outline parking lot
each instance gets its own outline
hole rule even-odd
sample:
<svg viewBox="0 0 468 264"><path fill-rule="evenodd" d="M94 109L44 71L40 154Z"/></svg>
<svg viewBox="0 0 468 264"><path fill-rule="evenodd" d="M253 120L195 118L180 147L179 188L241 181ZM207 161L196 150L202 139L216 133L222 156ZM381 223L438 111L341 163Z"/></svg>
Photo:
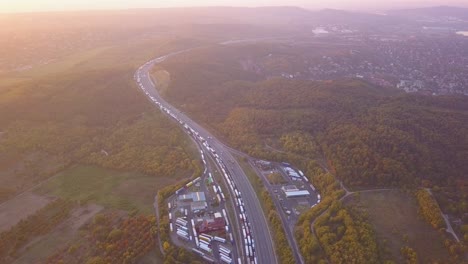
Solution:
<svg viewBox="0 0 468 264"><path fill-rule="evenodd" d="M182 246L198 254L209 262L218 263L221 261L227 263L235 256L236 252L232 234L226 212L224 194L220 188L215 182L210 172L196 179L177 191L168 200L171 236L172 241L178 246Z"/></svg>
<svg viewBox="0 0 468 264"><path fill-rule="evenodd" d="M290 226L294 226L300 214L314 206L320 201L320 196L316 191L314 187L300 170L293 168L290 164L255 160L252 162L258 174L262 176L263 181L278 207L280 213Z"/></svg>

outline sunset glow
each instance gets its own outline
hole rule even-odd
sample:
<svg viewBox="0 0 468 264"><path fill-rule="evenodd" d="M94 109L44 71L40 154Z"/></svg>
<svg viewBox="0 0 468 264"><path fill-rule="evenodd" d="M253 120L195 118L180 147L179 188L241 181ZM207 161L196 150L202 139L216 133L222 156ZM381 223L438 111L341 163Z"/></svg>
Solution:
<svg viewBox="0 0 468 264"><path fill-rule="evenodd" d="M307 8L326 8L357 9L383 9L388 8L390 4L382 3L376 3L376 1L368 0L360 1L358 8L352 0L332 0L328 1L314 0L257 0L255 1L243 0L159 0L155 1L151 0L135 0L131 1L121 0L69 0L65 1L59 0L16 0L14 1L0 1L0 12L4 13L19 12L51 11L74 10L105 9L149 8L176 7L199 6L282 6L286 5L291 6L299 6ZM449 1L433 0L424 1L418 0L397 0L391 2L392 7L409 7L420 6L443 5L449 5L468 6L467 2L463 0L447 0Z"/></svg>

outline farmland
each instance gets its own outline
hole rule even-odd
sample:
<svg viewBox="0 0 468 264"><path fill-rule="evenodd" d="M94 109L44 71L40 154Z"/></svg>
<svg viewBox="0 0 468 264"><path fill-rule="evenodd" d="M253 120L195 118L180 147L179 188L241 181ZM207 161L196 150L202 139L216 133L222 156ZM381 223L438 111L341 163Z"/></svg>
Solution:
<svg viewBox="0 0 468 264"><path fill-rule="evenodd" d="M95 203L107 207L129 211L133 210L137 210L144 213L152 213L153 209L152 205L157 189L174 183L178 177L165 177L149 176L141 173L131 172L119 171L93 166L78 165L62 172L56 177L44 186L40 187L37 191L38 193L52 195L80 202ZM180 174L179 177L186 177L191 175Z"/></svg>
<svg viewBox="0 0 468 264"><path fill-rule="evenodd" d="M410 194L400 191L381 191L377 192L368 192L362 193L345 202L349 205L355 206L361 211L368 215L368 221L373 225L380 248L380 254L383 259L393 259L403 263L403 259L400 255L400 249L407 246L415 250L421 263L429 263L437 260L441 261L449 259L448 251L444 246L442 236L418 215L418 206L414 197Z"/></svg>
<svg viewBox="0 0 468 264"><path fill-rule="evenodd" d="M72 211L70 217L61 224L59 225L50 232L34 240L23 248L18 259L13 263L18 264L25 264L33 262L39 259L44 259L55 252L59 248L78 237L79 229L97 213L103 209L101 206L91 204L76 208Z"/></svg>
<svg viewBox="0 0 468 264"><path fill-rule="evenodd" d="M95 41L88 46L70 50L44 63L27 62L32 65L20 71L2 73L0 83L0 159L0 204L0 230L6 235L8 230L23 230L20 223L49 205L52 201L61 200L74 205L57 225L41 228L40 234L28 225L29 236L12 250L7 248L5 253L9 262L22 263L35 263L57 253L70 243L78 243L82 238L78 234L97 212L116 213L123 217L148 216L154 215L153 202L158 189L190 176L197 167L196 150L192 143L179 128L154 109L135 86L133 75L136 68L147 59L186 46L187 42L174 37L156 36L134 37L121 41L105 42ZM151 253L143 259L149 262L158 262L159 256ZM85 31L103 30L99 26ZM9 237L13 241L17 238L10 233Z"/></svg>
<svg viewBox="0 0 468 264"><path fill-rule="evenodd" d="M47 197L37 195L31 192L27 192L22 195L8 201L1 205L0 206L0 231L6 230L13 226L17 223L22 219L27 217L48 204L52 199Z"/></svg>

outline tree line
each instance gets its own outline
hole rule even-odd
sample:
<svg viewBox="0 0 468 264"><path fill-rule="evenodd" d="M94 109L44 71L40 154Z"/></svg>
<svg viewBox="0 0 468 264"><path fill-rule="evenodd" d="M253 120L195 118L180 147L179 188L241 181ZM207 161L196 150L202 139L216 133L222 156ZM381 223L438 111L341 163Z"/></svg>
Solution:
<svg viewBox="0 0 468 264"><path fill-rule="evenodd" d="M360 213L355 212L350 208L346 208L339 202L333 202L327 212L318 218L314 226L315 232L323 248L331 263L380 263L378 248L374 232L371 226L363 217Z"/></svg>
<svg viewBox="0 0 468 264"><path fill-rule="evenodd" d="M70 216L71 211L75 205L71 202L60 199L56 199L26 218L21 220L16 224L7 230L0 233L0 263L12 263L18 256L18 252L28 243L38 236L46 234Z"/></svg>
<svg viewBox="0 0 468 264"><path fill-rule="evenodd" d="M53 74L45 70L39 74L25 72L22 81L5 88L8 92L2 93L0 104L0 122L2 126L0 145L0 164L12 164L11 175L20 175L23 177L12 177L10 185L5 185L0 192L0 199L7 199L20 191L41 181L62 169L77 163L92 164L120 170L132 170L155 176L171 176L177 171L194 171L194 152L191 142L177 125L159 112L139 89L132 77L137 66L149 57L181 47L184 41L162 39L153 43L152 52L137 54L128 61L127 47L117 46L109 50L96 53L85 62L54 70ZM33 163L27 167L16 165L23 163ZM45 158L51 166L43 166ZM40 158L30 159L31 155ZM11 159L18 163L10 163Z"/></svg>
<svg viewBox="0 0 468 264"><path fill-rule="evenodd" d="M307 142L307 152L316 151L331 161L338 177L348 185L360 187L418 185L425 179L438 184L446 184L448 177L461 178L468 169L464 147L468 142L464 135L468 132L466 99L462 97L434 97L406 94L395 89L378 87L359 80L314 81L273 78L261 81L263 76L243 69L239 61L257 51L256 47L244 48L223 48L195 51L172 58L161 66L172 74L166 97L201 121L208 124L219 134L235 146L253 154L264 146L265 141L270 140L278 146L294 151L294 144Z"/></svg>
<svg viewBox="0 0 468 264"><path fill-rule="evenodd" d="M272 232L276 255L277 255L279 263L284 264L289 264L296 263L291 246L289 244L283 225L283 223L271 196L261 179L256 174L249 180L253 181L253 186L256 192L259 194L258 197L261 203L263 211L269 222L269 228ZM250 166L246 160L243 161L249 166Z"/></svg>
<svg viewBox="0 0 468 264"><path fill-rule="evenodd" d="M120 263L135 263L142 257L150 251L155 249L155 223L156 221L154 216L135 215L129 217L114 213L105 213L96 215L91 223L87 224L84 231L83 237L71 243L48 258L44 263L85 263L89 264Z"/></svg>
<svg viewBox="0 0 468 264"><path fill-rule="evenodd" d="M429 224L436 229L446 228L445 221L442 216L442 213L436 201L429 192L424 189L416 191L415 195L419 206L419 212L423 217Z"/></svg>
<svg viewBox="0 0 468 264"><path fill-rule="evenodd" d="M334 202L344 195L344 191L341 189L339 184L331 174L323 172L316 174L317 170L316 165L311 161L305 172L307 176L315 187L320 192L321 198L321 202L307 211L301 214L296 225L295 232L295 237L301 250L301 253L304 259L305 263L309 264L316 263L327 263L327 260L329 251L325 251L322 245L323 242L319 240L314 231L315 226L312 226L313 221L323 213L327 211Z"/></svg>
<svg viewBox="0 0 468 264"><path fill-rule="evenodd" d="M258 50L258 45L240 47L222 47L195 51L169 59L160 66L170 73L170 83L165 95L170 101L201 122L207 124L220 137L233 146L256 157L280 160L292 156L321 160L346 186L358 188L397 187L412 188L423 186L450 190L437 192L436 196L445 212L449 210L461 218L468 213L467 198L463 195L466 191L462 184L468 169L467 154L464 146L468 145L468 109L465 97L457 96L442 96L434 97L417 94L407 94L392 88L378 87L360 80L348 79L325 81L314 81L294 79L270 78L250 69L240 62L250 61L254 64L256 58L264 56ZM265 45L264 50L268 52L271 46Z"/></svg>

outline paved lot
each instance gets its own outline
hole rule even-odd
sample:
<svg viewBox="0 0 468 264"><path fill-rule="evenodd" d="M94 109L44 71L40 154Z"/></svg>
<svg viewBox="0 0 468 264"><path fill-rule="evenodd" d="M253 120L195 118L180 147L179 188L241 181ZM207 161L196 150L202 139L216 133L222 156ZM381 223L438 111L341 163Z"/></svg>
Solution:
<svg viewBox="0 0 468 264"><path fill-rule="evenodd" d="M251 158L249 162L261 178L264 184L271 196L283 223L289 243L292 248L297 263L304 263L294 236L294 228L300 214L319 202L319 196L314 187L303 177L298 179L294 179L287 174L285 169L285 165L281 163L267 162L270 165L264 166L260 165L259 161ZM286 186L294 186L301 190L306 190L311 194L307 196L292 198L287 198L282 188ZM281 174L282 180L276 181L281 183L274 183L270 182L269 175L273 173ZM290 167L298 172L298 170L289 166Z"/></svg>
<svg viewBox="0 0 468 264"><path fill-rule="evenodd" d="M183 51L171 53L146 63L137 70L135 77L140 87L154 104L182 125L183 125L186 131L190 129L192 137L196 132L199 142L209 143L211 155L213 158L215 153L219 153L216 158L217 167L223 167L226 171L225 176L230 177L235 186L242 194L241 200L244 205L241 207L235 206L235 215L239 217L239 210L244 210L249 221L243 221L244 228L248 228L248 235L260 243L251 243L249 253L250 257L247 257L247 247L242 246L238 247L241 258L250 263L254 262L257 263L276 264L277 260L273 245L271 233L269 231L267 220L262 210L257 196L246 175L232 155L229 148L224 145L205 129L196 123L183 113L167 102L161 97L156 89L154 84L149 76L149 71L154 65L163 61L170 56L189 51L189 49ZM230 190L231 197L234 197L232 187ZM237 243L243 243L243 240L237 239ZM207 145L204 149L208 149ZM239 232L239 230L234 231Z"/></svg>

